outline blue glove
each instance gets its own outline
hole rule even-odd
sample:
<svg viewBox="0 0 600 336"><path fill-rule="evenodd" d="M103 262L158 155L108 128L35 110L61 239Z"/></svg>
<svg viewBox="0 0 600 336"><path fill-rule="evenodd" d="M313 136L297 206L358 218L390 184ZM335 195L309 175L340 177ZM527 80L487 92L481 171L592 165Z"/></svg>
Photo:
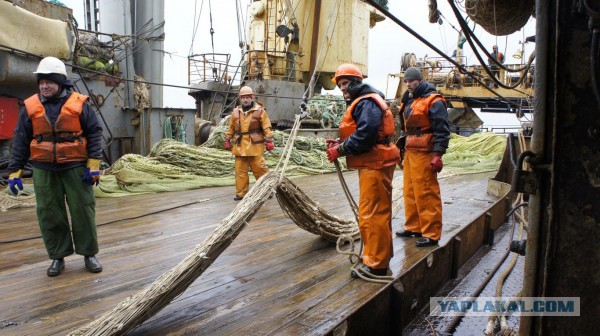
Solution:
<svg viewBox="0 0 600 336"><path fill-rule="evenodd" d="M24 170L20 169L10 174L8 179L9 187L11 191L14 195L18 194L17 186L19 190L23 190L23 186L21 178L23 171Z"/></svg>
<svg viewBox="0 0 600 336"><path fill-rule="evenodd" d="M87 167L82 178L82 181L90 186L95 185L97 186L99 184L100 174L99 168L101 161L100 159L88 159L87 163Z"/></svg>

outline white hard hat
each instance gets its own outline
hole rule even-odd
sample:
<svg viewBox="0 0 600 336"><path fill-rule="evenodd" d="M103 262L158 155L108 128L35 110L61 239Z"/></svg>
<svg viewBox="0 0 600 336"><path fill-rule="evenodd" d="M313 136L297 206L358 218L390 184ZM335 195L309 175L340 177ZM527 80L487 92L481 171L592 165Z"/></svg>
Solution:
<svg viewBox="0 0 600 336"><path fill-rule="evenodd" d="M253 91L251 87L247 86L243 86L240 90L239 92L239 96L253 95Z"/></svg>
<svg viewBox="0 0 600 336"><path fill-rule="evenodd" d="M38 66L36 71L33 73L38 74L59 74L67 76L66 68L64 63L60 60L58 58L49 56L41 60Z"/></svg>

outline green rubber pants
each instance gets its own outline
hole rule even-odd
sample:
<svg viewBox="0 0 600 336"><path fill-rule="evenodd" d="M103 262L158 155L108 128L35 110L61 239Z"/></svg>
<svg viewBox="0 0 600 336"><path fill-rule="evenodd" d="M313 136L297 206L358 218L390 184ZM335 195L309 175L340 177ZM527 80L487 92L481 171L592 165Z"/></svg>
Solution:
<svg viewBox="0 0 600 336"><path fill-rule="evenodd" d="M72 254L75 250L78 255L92 256L99 252L95 219L95 198L93 187L81 182L86 167L78 167L61 171L52 171L33 168L34 189L36 196L36 208L41 234L50 259L59 259ZM69 210L72 226L72 240L67 211L67 204Z"/></svg>

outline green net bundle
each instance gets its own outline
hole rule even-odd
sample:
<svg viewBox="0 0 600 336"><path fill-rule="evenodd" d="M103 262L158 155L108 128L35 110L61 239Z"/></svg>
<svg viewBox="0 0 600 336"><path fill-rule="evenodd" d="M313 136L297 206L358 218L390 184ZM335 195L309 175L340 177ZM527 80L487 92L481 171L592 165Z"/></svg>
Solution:
<svg viewBox="0 0 600 336"><path fill-rule="evenodd" d="M316 94L313 98L308 100L308 118L313 119L320 120L323 128L337 128L346 110L346 106L343 97L329 94Z"/></svg>
<svg viewBox="0 0 600 336"><path fill-rule="evenodd" d="M494 134L493 132L475 133L468 137L452 134L449 147L446 153L443 157L445 173L455 175L493 171L498 169L504 153L506 145L506 137Z"/></svg>
<svg viewBox="0 0 600 336"><path fill-rule="evenodd" d="M133 154L129 154L122 157L109 169L102 175L100 185L95 189L97 197L117 197L135 193L144 193L186 190L209 187L234 185L234 156L228 151L222 149L227 126L220 126L215 128L210 137L203 146L192 146L170 139L164 139L155 144L147 157ZM336 171L334 165L328 162L325 150L325 140L311 137L297 137L285 172L288 177L328 173ZM279 161L281 153L290 135L280 131L274 131L275 150L265 153L265 163L270 169L274 169ZM341 160L342 165L345 169L345 160Z"/></svg>

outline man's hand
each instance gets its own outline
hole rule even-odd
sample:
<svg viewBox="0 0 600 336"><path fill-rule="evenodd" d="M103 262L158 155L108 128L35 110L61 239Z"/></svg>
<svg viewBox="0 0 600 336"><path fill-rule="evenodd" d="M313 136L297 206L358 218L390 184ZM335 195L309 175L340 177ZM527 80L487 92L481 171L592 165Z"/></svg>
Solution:
<svg viewBox="0 0 600 336"><path fill-rule="evenodd" d="M326 148L328 149L334 146L335 146L339 145L339 141L335 139L326 139Z"/></svg>
<svg viewBox="0 0 600 336"><path fill-rule="evenodd" d="M15 172L11 173L8 178L9 188L14 195L18 194L17 186L19 190L23 190L23 186L22 182L21 177L23 173L23 169L20 169Z"/></svg>
<svg viewBox="0 0 600 336"><path fill-rule="evenodd" d="M95 184L96 186L99 184L100 174L99 168L101 161L100 159L91 158L87 160L87 167L82 178L82 181L90 186Z"/></svg>
<svg viewBox="0 0 600 336"><path fill-rule="evenodd" d="M438 152L433 152L433 157L430 164L432 172L437 173L441 172L443 168L442 154Z"/></svg>
<svg viewBox="0 0 600 336"><path fill-rule="evenodd" d="M336 144L326 150L327 154L328 161L332 163L340 156L340 153L338 149L339 145L336 141Z"/></svg>
<svg viewBox="0 0 600 336"><path fill-rule="evenodd" d="M265 143L265 147L267 151L272 151L275 147L272 139L267 139Z"/></svg>
<svg viewBox="0 0 600 336"><path fill-rule="evenodd" d="M224 149L230 151L232 148L231 144L231 140L229 138L225 138L224 141Z"/></svg>

